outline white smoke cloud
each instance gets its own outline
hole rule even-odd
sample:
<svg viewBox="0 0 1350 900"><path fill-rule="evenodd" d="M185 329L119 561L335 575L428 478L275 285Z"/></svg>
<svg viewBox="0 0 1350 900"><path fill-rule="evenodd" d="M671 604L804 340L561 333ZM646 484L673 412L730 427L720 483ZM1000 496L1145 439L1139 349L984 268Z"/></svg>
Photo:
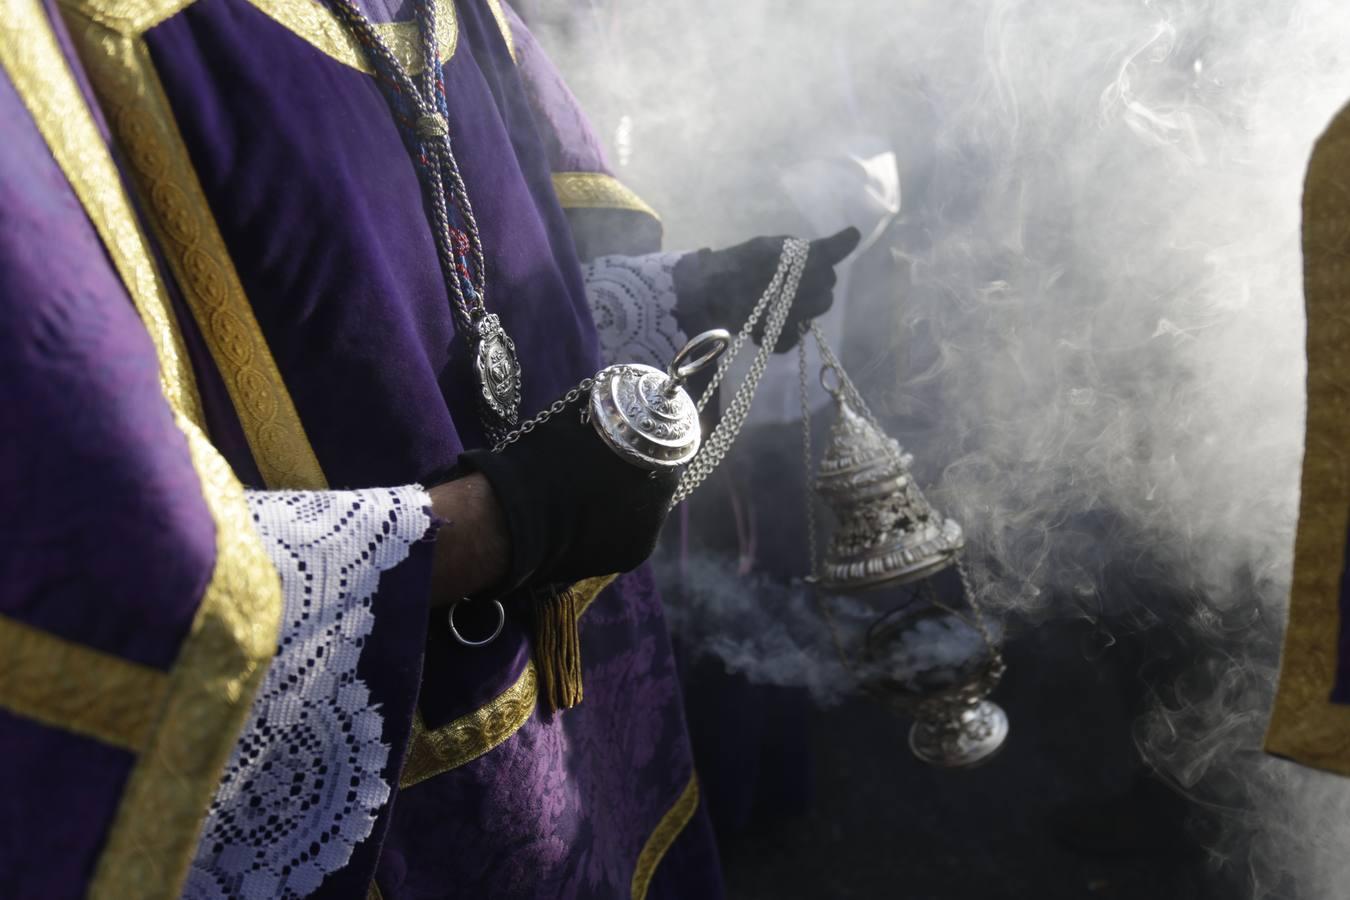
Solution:
<svg viewBox="0 0 1350 900"><path fill-rule="evenodd" d="M1275 676L1297 509L1304 375L1299 218L1303 174L1314 139L1350 94L1350 7L1341 0L911 0L687 1L596 6L551 42L584 102L605 130L626 121L624 177L664 211L670 246L715 245L807 227L778 188L781 172L812 158L849 152L850 135L884 136L897 155L905 200L898 220L872 253L890 248L902 279L869 290L900 309L891 349L902 358L902 378L875 403L902 426L896 435L917 455L933 503L966 527L981 598L1021 620L1088 615L1110 629L1163 628L1184 630L1195 664L1137 730L1142 753L1229 824L1213 851L1245 874L1244 896L1342 900L1350 891L1350 783L1264 757L1259 744ZM1166 581L1154 597L1112 590L1122 573ZM866 308L849 311L853 336L865 338Z"/></svg>

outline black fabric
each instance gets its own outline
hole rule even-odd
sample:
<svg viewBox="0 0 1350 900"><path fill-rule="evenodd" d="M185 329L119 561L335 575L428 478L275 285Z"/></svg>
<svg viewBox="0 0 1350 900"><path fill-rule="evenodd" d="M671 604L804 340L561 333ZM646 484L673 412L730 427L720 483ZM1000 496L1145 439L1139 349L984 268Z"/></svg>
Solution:
<svg viewBox="0 0 1350 900"><path fill-rule="evenodd" d="M692 336L712 328L726 328L734 332L742 326L772 278L779 263L785 236L756 238L726 249L715 251L705 249L686 255L677 262L673 274L677 299L675 316L682 330ZM832 236L812 241L796 297L774 352L791 350L797 344L800 323L818 317L831 307L836 279L834 268L857 247L861 237L858 229L849 227ZM757 343L761 340L765 323L762 317L752 335Z"/></svg>
<svg viewBox="0 0 1350 900"><path fill-rule="evenodd" d="M480 471L489 481L506 515L511 543L511 571L503 590L554 584L568 584L584 578L628 571L643 563L653 551L677 483L676 471L651 472L627 462L610 449L581 414L587 398L583 397L498 453L482 450L469 451L458 457L461 472Z"/></svg>

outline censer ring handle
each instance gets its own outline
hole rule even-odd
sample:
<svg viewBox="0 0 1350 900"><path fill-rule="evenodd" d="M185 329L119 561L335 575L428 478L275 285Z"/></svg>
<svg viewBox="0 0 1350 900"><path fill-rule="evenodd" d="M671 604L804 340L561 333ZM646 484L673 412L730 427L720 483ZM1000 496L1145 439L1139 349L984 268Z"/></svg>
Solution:
<svg viewBox="0 0 1350 900"><path fill-rule="evenodd" d="M697 335L691 339L677 352L668 369L669 380L665 390L666 396L673 396L687 378L702 370L725 351L731 345L731 335L726 329L711 329Z"/></svg>
<svg viewBox="0 0 1350 900"><path fill-rule="evenodd" d="M842 372L835 364L827 363L820 368L819 380L822 387L827 393L836 398L840 397L844 388L844 377Z"/></svg>

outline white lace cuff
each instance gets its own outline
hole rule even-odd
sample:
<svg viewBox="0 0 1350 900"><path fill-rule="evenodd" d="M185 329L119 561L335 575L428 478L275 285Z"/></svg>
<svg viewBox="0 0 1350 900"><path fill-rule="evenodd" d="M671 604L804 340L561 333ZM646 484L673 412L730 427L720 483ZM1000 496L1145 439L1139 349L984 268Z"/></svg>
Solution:
<svg viewBox="0 0 1350 900"><path fill-rule="evenodd" d="M375 623L372 602L381 574L402 562L431 525L429 496L418 486L354 491L296 492L249 492L248 500L258 532L282 582L284 607L280 643L211 805L184 893L185 898L299 898L316 891L325 876L347 864L356 845L370 834L379 811L390 797L390 787L380 777L391 749L381 741L383 719L357 669L363 646Z"/></svg>
<svg viewBox="0 0 1350 900"><path fill-rule="evenodd" d="M599 335L602 356L605 363L644 363L663 370L687 339L676 323L674 312L676 300L673 278L675 264L683 253L655 253L641 256L604 256L591 261L583 269L588 300Z"/></svg>

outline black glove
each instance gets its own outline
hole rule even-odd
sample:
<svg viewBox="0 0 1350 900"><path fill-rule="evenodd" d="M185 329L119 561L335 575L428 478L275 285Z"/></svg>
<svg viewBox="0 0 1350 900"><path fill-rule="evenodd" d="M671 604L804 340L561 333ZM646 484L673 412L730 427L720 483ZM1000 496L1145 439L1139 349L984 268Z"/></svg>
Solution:
<svg viewBox="0 0 1350 900"><path fill-rule="evenodd" d="M735 333L740 329L771 280L778 265L785 237L758 237L733 247L717 251L705 249L686 255L675 264L673 276L677 299L675 315L681 329L691 336L719 326ZM832 236L812 241L796 297L774 352L782 353L794 347L798 339L798 324L826 313L833 301L832 290L836 280L834 268L857 247L861 236L857 229L849 227ZM765 322L762 316L753 333L756 344L762 340Z"/></svg>
<svg viewBox="0 0 1350 900"><path fill-rule="evenodd" d="M506 516L512 548L511 573L496 593L527 587L568 584L584 578L632 570L648 558L653 551L677 484L678 473L670 470L651 472L624 461L604 443L591 424L581 421L580 414L588 399L585 395L501 451L473 450L459 455L458 471L479 471L487 478Z"/></svg>

